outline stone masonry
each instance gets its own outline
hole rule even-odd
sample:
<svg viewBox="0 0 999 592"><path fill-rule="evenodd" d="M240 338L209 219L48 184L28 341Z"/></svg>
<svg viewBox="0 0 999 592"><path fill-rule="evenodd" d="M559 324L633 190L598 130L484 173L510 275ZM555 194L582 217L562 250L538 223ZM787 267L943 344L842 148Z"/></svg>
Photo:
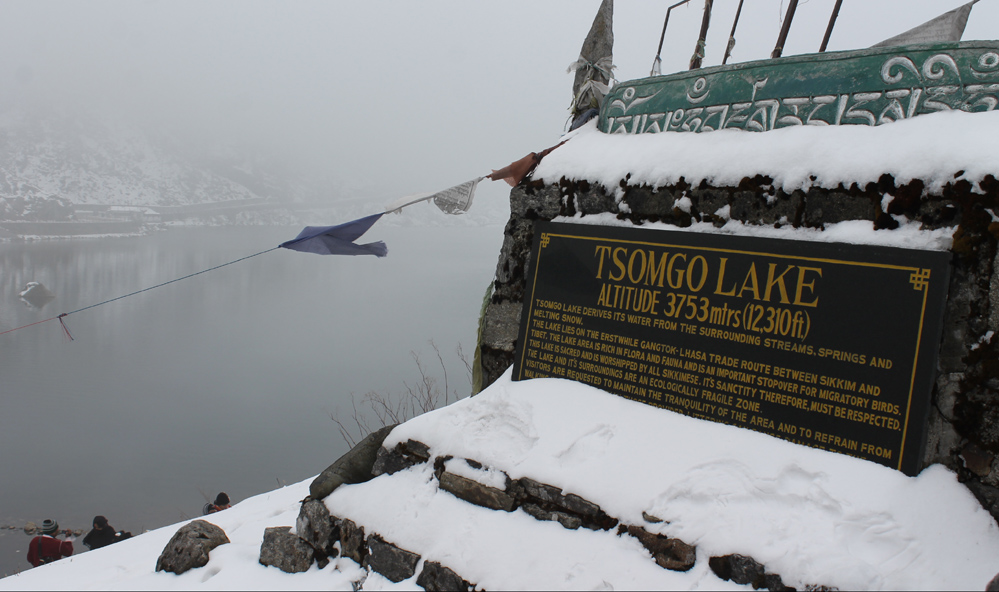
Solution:
<svg viewBox="0 0 999 592"><path fill-rule="evenodd" d="M999 335L999 181L991 174L975 185L961 178L963 171L954 171L954 180L938 194L929 194L919 179L900 185L887 173L875 183L787 193L775 187L766 176L747 177L733 187L693 186L682 181L675 185L656 188L629 185L626 179L611 189L581 181L562 180L558 185L526 180L510 192L511 211L497 265L492 294L482 321L481 358L484 387L496 380L513 362L535 220L609 213L639 226L650 221L685 227L695 222L708 222L720 227L728 218L752 225L818 228L848 220L872 220L876 229L891 232L903 218L921 223L924 229L954 227L950 285L939 352L937 379L933 392L924 467L937 462L951 468L992 514L999 520ZM675 202L685 196L693 205L685 209L675 207Z"/></svg>

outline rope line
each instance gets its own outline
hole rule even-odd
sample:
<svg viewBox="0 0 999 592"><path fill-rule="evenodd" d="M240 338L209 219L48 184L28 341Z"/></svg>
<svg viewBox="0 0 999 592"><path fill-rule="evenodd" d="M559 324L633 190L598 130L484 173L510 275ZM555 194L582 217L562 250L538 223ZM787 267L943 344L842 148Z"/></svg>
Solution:
<svg viewBox="0 0 999 592"><path fill-rule="evenodd" d="M73 339L65 325L63 317L129 297L199 275L254 257L276 250L281 247L273 247L273 248L250 255L178 278L152 286L127 294L84 307L76 310L22 326L0 332L0 335L18 330L53 320L59 319L71 341Z"/></svg>
<svg viewBox="0 0 999 592"><path fill-rule="evenodd" d="M11 332L21 329L53 320L60 318L57 316L53 317L39 321L34 322L27 325L22 326L14 328L4 331L0 332L0 335Z"/></svg>

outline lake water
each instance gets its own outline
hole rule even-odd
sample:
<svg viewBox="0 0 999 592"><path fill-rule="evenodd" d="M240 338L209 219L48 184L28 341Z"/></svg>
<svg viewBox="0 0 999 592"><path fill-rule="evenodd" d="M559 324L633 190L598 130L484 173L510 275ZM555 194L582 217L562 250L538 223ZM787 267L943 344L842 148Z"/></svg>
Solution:
<svg viewBox="0 0 999 592"><path fill-rule="evenodd" d="M351 418L351 399L372 391L398 395L421 378L410 352L415 352L442 384L443 373L428 340L435 341L445 359L450 389L466 397L471 383L454 349L460 342L471 361L482 297L494 274L503 227L404 227L378 223L361 241L384 239L390 249L388 258L319 256L280 249L220 269L65 317L75 340L70 341L55 320L0 336L0 525L20 526L52 517L64 528L89 529L93 515L106 515L113 527L137 533L199 515L207 497L226 490L234 502L317 474L348 449L329 413ZM42 320L256 253L294 237L301 228L230 227L174 229L139 237L0 243L0 331ZM0 530L0 575L26 569L25 546L30 539L21 531ZM25 306L18 294L30 280L41 282L57 296L40 310Z"/></svg>

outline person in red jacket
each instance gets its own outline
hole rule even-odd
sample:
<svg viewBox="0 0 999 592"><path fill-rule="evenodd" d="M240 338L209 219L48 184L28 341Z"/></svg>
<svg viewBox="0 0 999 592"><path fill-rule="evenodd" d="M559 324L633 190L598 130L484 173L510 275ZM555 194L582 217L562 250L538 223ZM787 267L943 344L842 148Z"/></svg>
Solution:
<svg viewBox="0 0 999 592"><path fill-rule="evenodd" d="M231 507L231 503L228 495L224 492L220 492L217 496L214 502L205 504L203 511L204 515L211 514Z"/></svg>
<svg viewBox="0 0 999 592"><path fill-rule="evenodd" d="M33 538L29 544L27 559L34 568L72 555L73 547L71 540L61 540L56 537L58 530L58 523L52 520L47 519L43 522L40 530L42 534Z"/></svg>

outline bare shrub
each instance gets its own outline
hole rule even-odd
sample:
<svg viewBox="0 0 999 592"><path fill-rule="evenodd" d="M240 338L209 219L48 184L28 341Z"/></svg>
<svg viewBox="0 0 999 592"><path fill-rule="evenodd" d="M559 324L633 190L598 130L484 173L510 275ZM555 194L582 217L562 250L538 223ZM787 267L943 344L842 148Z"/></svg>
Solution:
<svg viewBox="0 0 999 592"><path fill-rule="evenodd" d="M368 391L359 399L351 392L351 410L343 415L338 408L328 415L337 427L341 436L351 448L368 434L384 426L401 423L419 415L446 405L461 398L457 388L452 389L443 357L439 348L433 340L428 340L441 370L443 382L428 370L417 351L410 352L419 372L419 379L413 384L404 381L404 392L397 394ZM469 391L472 384L472 366L459 343L456 348L456 354L465 367Z"/></svg>

